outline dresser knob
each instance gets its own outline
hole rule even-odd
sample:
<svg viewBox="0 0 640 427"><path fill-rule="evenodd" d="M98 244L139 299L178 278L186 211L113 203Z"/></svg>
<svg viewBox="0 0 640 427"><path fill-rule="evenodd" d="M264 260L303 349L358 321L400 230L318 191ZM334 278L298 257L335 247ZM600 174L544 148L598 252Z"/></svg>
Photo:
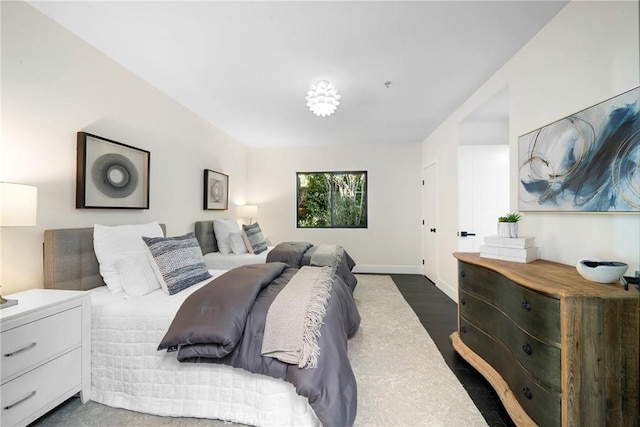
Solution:
<svg viewBox="0 0 640 427"><path fill-rule="evenodd" d="M527 387L525 387L522 389L524 396L528 399L532 399L533 395L531 390Z"/></svg>
<svg viewBox="0 0 640 427"><path fill-rule="evenodd" d="M528 301L524 300L523 302L522 300L522 308L526 311L528 312L531 311L531 305Z"/></svg>
<svg viewBox="0 0 640 427"><path fill-rule="evenodd" d="M462 270L460 271L460 275L463 279L464 278L466 274L464 270Z"/></svg>
<svg viewBox="0 0 640 427"><path fill-rule="evenodd" d="M528 355L531 355L532 353L532 349L530 345L528 344L524 344L522 347L523 351Z"/></svg>
<svg viewBox="0 0 640 427"><path fill-rule="evenodd" d="M466 304L466 300L464 297L460 299L460 303L461 305L465 305Z"/></svg>
<svg viewBox="0 0 640 427"><path fill-rule="evenodd" d="M461 332L464 334L466 334L467 331L466 326L462 326L461 328Z"/></svg>

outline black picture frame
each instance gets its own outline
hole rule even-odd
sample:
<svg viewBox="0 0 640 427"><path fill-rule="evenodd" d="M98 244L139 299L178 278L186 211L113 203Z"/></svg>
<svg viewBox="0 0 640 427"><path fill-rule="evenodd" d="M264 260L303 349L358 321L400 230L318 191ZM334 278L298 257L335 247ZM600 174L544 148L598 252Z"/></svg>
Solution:
<svg viewBox="0 0 640 427"><path fill-rule="evenodd" d="M150 156L150 152L96 135L85 132L77 132L77 139L76 209L149 209Z"/></svg>
<svg viewBox="0 0 640 427"><path fill-rule="evenodd" d="M225 174L211 170L205 168L204 173L204 179L203 210L228 210L228 198L229 176Z"/></svg>

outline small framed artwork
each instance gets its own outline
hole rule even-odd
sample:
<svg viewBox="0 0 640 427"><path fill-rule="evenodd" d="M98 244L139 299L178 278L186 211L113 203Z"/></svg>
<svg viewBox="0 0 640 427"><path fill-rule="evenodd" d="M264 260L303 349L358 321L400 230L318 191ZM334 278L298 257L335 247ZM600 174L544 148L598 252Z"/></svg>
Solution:
<svg viewBox="0 0 640 427"><path fill-rule="evenodd" d="M149 188L150 152L85 132L77 132L77 139L76 208L125 209L149 209Z"/></svg>
<svg viewBox="0 0 640 427"><path fill-rule="evenodd" d="M229 176L218 172L206 169L204 171L204 210L228 210L228 192Z"/></svg>

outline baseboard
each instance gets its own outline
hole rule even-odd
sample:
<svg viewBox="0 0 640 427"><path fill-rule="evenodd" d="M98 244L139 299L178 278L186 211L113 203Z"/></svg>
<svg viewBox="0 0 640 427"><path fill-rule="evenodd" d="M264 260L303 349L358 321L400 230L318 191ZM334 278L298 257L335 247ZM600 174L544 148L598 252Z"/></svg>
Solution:
<svg viewBox="0 0 640 427"><path fill-rule="evenodd" d="M420 266L400 265L359 265L359 264L354 267L353 272L356 273L383 274L422 274L422 270Z"/></svg>
<svg viewBox="0 0 640 427"><path fill-rule="evenodd" d="M457 289L454 289L451 287L445 282L441 280L436 280L435 285L453 301L457 303L458 301L458 293Z"/></svg>
<svg viewBox="0 0 640 427"><path fill-rule="evenodd" d="M423 275L421 266L399 265L356 265L353 270L354 273L373 274L418 274ZM454 289L442 280L436 279L434 282L436 286L452 300L457 303L458 299L458 292L457 287Z"/></svg>

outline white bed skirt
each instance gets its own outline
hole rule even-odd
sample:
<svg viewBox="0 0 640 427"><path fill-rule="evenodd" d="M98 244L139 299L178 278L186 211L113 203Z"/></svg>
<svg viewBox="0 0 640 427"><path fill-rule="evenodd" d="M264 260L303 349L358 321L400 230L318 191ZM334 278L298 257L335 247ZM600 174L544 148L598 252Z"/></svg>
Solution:
<svg viewBox="0 0 640 427"><path fill-rule="evenodd" d="M91 291L92 305L92 400L110 406L161 416L210 418L257 426L320 426L319 422L307 399L296 394L293 386L287 382L223 365L178 363L174 354L156 350L181 302L201 285L197 285L173 296L168 296L159 290L140 298L130 299L111 294L104 288Z"/></svg>

